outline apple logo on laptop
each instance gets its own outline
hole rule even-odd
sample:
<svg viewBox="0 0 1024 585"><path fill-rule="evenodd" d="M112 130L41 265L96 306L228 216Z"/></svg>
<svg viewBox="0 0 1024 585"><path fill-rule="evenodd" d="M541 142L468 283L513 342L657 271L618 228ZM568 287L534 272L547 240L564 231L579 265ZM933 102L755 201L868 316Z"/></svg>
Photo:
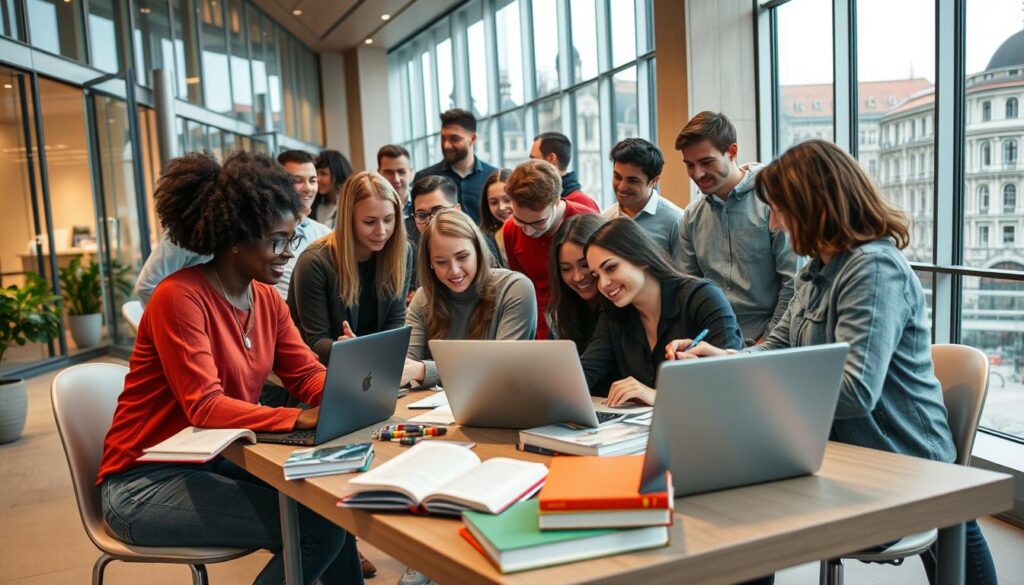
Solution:
<svg viewBox="0 0 1024 585"><path fill-rule="evenodd" d="M362 381L362 392L366 392L370 390L372 383L372 372L371 370Z"/></svg>

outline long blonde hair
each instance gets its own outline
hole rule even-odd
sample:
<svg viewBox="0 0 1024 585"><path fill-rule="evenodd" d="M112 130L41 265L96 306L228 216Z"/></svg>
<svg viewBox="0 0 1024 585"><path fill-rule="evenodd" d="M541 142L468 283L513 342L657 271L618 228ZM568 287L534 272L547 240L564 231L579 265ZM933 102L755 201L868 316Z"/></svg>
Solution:
<svg viewBox="0 0 1024 585"><path fill-rule="evenodd" d="M472 242L477 258L477 269L471 286L475 287L479 300L471 317L466 337L470 339L483 339L493 317L496 299L496 292L491 282L491 254L482 234L470 217L461 211L447 210L440 213L430 221L426 229L420 234L417 260L421 284L426 301L426 318L429 339L444 339L448 332L451 322L448 302L445 297L449 289L437 276L431 267L430 248L433 238L438 235L464 239Z"/></svg>
<svg viewBox="0 0 1024 585"><path fill-rule="evenodd" d="M364 171L351 176L345 183L339 204L338 214L335 230L329 237L328 243L337 266L339 285L339 297L346 306L357 306L361 288L356 252L355 229L355 206L361 201L374 197L392 203L395 215L395 229L382 250L374 254L376 260L375 287L378 299L394 298L404 293L406 269L407 245L399 197L391 185L384 177L373 171Z"/></svg>

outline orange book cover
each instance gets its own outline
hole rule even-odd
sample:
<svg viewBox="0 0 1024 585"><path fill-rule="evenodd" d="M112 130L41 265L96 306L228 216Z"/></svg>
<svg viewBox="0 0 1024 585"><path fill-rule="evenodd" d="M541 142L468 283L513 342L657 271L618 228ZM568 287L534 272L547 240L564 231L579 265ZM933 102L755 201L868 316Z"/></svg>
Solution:
<svg viewBox="0 0 1024 585"><path fill-rule="evenodd" d="M556 457L551 461L546 482L539 495L540 513L592 510L671 508L672 502L668 491L641 494L639 490L643 466L644 455L627 455L610 457L585 456L575 457Z"/></svg>

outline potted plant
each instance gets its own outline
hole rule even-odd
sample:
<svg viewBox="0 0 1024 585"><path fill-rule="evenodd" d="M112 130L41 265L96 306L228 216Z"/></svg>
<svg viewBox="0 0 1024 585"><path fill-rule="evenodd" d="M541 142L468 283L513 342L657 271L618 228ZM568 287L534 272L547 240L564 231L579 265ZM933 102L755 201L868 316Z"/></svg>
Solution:
<svg viewBox="0 0 1024 585"><path fill-rule="evenodd" d="M60 327L59 309L56 304L58 297L53 295L49 282L34 273L27 273L25 283L22 287L12 286L0 289L0 364L12 345L24 346L28 342L47 343L59 334ZM21 379L0 379L0 443L12 442L20 436L24 427L27 410L26 382Z"/></svg>
<svg viewBox="0 0 1024 585"><path fill-rule="evenodd" d="M88 265L83 266L80 258L75 257L66 267L59 269L59 275L66 314L72 339L79 348L86 348L98 345L102 337L102 295L100 265L94 260L90 260ZM111 263L116 296L125 297L131 293L131 285L127 274L129 269L114 259Z"/></svg>

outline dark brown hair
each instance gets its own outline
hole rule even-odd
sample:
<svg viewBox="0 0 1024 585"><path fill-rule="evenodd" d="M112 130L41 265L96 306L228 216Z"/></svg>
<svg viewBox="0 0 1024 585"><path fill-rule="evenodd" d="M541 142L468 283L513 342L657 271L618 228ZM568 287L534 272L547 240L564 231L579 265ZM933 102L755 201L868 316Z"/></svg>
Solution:
<svg viewBox="0 0 1024 585"><path fill-rule="evenodd" d="M899 249L905 248L909 243L909 222L905 214L883 198L878 189L856 160L834 144L815 138L792 147L758 173L755 179L757 197L784 215L793 249L797 254L812 256L841 253L861 244L886 237L892 238Z"/></svg>
<svg viewBox="0 0 1024 585"><path fill-rule="evenodd" d="M439 118L442 127L452 125L457 125L470 132L475 133L477 129L477 121L475 117L470 111L459 108L450 109L440 114Z"/></svg>
<svg viewBox="0 0 1024 585"><path fill-rule="evenodd" d="M681 151L685 148L707 140L720 152L725 154L729 147L737 142L737 133L735 127L724 114L707 111L702 111L691 118L678 135L675 144L675 149Z"/></svg>
<svg viewBox="0 0 1024 585"><path fill-rule="evenodd" d="M390 158L395 159L403 157L407 158L411 162L411 156L408 150L400 145L388 144L383 146L378 150L377 157L377 166L380 168L383 158Z"/></svg>
<svg viewBox="0 0 1024 585"><path fill-rule="evenodd" d="M561 276L559 256L563 244L570 242L584 248L591 237L606 221L602 216L588 213L570 217L560 227L553 238L549 256L549 285L550 297L546 317L551 330L561 339L569 339L576 343L578 352L582 353L591 339L596 321L596 317L588 302L584 300L564 282Z"/></svg>
<svg viewBox="0 0 1024 585"><path fill-rule="evenodd" d="M482 191L480 205L480 214L479 227L486 233L492 233L502 228L503 223L495 218L491 212L488 202L488 192L491 186L498 182L507 183L512 170L508 169L498 169L491 173L485 181Z"/></svg>

